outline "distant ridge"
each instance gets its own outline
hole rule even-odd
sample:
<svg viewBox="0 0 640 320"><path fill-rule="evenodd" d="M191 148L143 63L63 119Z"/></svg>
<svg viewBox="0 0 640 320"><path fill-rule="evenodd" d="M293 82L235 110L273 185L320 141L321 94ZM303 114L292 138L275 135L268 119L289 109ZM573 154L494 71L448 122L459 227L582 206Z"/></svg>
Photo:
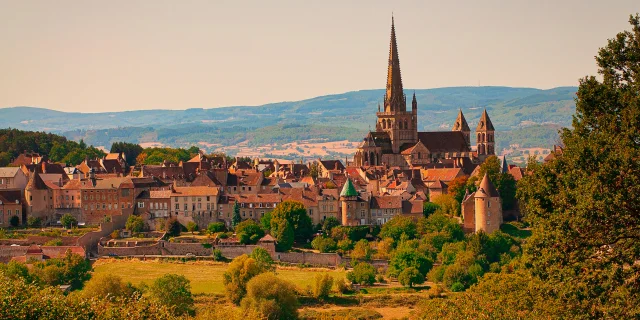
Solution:
<svg viewBox="0 0 640 320"><path fill-rule="evenodd" d="M0 128L10 127L25 130L61 133L72 139L83 139L91 144L109 146L112 141L146 142L159 142L167 145L182 146L194 144L203 141L225 145L246 141L250 144L267 142L282 143L301 138L336 140L344 138L354 141L361 139L364 132L375 123L375 114L384 94L383 89L371 89L328 95L297 101L271 103L259 106L236 106L206 109L198 108L183 110L137 110L118 112L88 113L71 113L31 107L17 107L0 109ZM458 108L462 109L471 126L478 120L482 108L487 108L499 134L534 126L549 127L554 133L559 127L571 125L571 116L575 110L574 98L578 87L561 87L549 89L521 88L494 86L480 87L451 87L415 90L418 103L419 130L449 130L456 116ZM282 133L272 140L269 136L276 135L273 130L283 130L283 126L290 126L283 132L290 132L291 138ZM405 94L412 95L414 89L406 89ZM301 129L293 129L292 125L299 125ZM305 131L304 126L316 128ZM314 134L300 134L306 131Z"/></svg>

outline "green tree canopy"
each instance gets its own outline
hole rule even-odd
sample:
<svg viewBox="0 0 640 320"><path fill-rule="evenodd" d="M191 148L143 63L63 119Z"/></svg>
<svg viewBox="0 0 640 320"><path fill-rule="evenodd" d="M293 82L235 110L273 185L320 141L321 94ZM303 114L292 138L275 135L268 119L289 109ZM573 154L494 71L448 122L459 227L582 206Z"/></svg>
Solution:
<svg viewBox="0 0 640 320"><path fill-rule="evenodd" d="M244 221L243 221L237 225L235 230L237 236L239 240L242 244L256 244L263 236L264 238L265 233L261 226L253 220L249 219Z"/></svg>
<svg viewBox="0 0 640 320"><path fill-rule="evenodd" d="M278 204L272 212L271 230L273 231L274 223L278 225L280 220L285 220L292 226L295 240L300 241L306 241L311 238L313 231L313 227L311 219L307 213L303 203L291 200L287 200Z"/></svg>
<svg viewBox="0 0 640 320"><path fill-rule="evenodd" d="M194 301L190 290L191 290L190 282L185 276L174 274L165 274L153 282L149 289L149 293L152 299L163 305L172 308L172 309L176 315L192 314L194 312L193 307Z"/></svg>

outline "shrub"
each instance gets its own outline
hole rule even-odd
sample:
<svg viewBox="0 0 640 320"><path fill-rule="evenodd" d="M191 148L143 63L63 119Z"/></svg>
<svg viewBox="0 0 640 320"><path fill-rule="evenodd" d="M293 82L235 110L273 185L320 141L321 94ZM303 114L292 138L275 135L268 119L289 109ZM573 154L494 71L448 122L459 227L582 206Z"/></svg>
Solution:
<svg viewBox="0 0 640 320"><path fill-rule="evenodd" d="M228 300L235 304L239 304L246 294L247 283L254 277L267 271L254 259L245 254L235 258L229 265L223 276L223 284L224 284Z"/></svg>
<svg viewBox="0 0 640 320"><path fill-rule="evenodd" d="M336 250L337 246L335 241L331 238L320 236L314 238L314 239L311 243L312 248L318 250L322 253L333 252Z"/></svg>
<svg viewBox="0 0 640 320"><path fill-rule="evenodd" d="M360 262L355 266L353 270L347 273L347 279L353 283L359 284L372 285L375 283L376 270L371 264L364 262Z"/></svg>
<svg viewBox="0 0 640 320"><path fill-rule="evenodd" d="M220 249L213 249L212 254L214 262L215 261L223 261L224 259L222 252Z"/></svg>
<svg viewBox="0 0 640 320"><path fill-rule="evenodd" d="M115 230L111 232L110 237L113 239L118 239L120 236L120 232L119 230Z"/></svg>
<svg viewBox="0 0 640 320"><path fill-rule="evenodd" d="M259 247L258 247L254 249L250 255L250 258L252 258L255 260L259 267L265 270L269 270L271 271L275 269L274 266L274 261L269 253L266 249Z"/></svg>
<svg viewBox="0 0 640 320"><path fill-rule="evenodd" d="M439 207L437 204L430 202L425 201L423 204L423 215L426 219L428 217L436 211Z"/></svg>
<svg viewBox="0 0 640 320"><path fill-rule="evenodd" d="M378 274L376 277L376 282L379 283L385 283L386 281L383 275L382 274Z"/></svg>
<svg viewBox="0 0 640 320"><path fill-rule="evenodd" d="M338 293L343 294L352 291L351 288L350 284L348 284L344 278L341 278L334 281L335 289Z"/></svg>
<svg viewBox="0 0 640 320"><path fill-rule="evenodd" d="M44 246L62 246L63 244L62 239L58 238L50 240L45 243L44 242Z"/></svg>
<svg viewBox="0 0 640 320"><path fill-rule="evenodd" d="M324 299L328 298L330 292L333 285L334 279L328 274L317 274L315 277L313 291L313 297L320 299Z"/></svg>
<svg viewBox="0 0 640 320"><path fill-rule="evenodd" d="M72 215L67 213L62 216L60 222L61 220L61 224L66 228L71 228L75 223L77 226L77 219L73 216Z"/></svg>
<svg viewBox="0 0 640 320"><path fill-rule="evenodd" d="M427 275L427 279L432 282L442 282L443 280L444 273L446 269L446 266L441 265L433 268L429 271Z"/></svg>
<svg viewBox="0 0 640 320"><path fill-rule="evenodd" d="M414 287L412 286L415 284L420 284L424 282L424 276L414 267L410 267L405 269L401 272L400 273L398 277L398 281L404 286Z"/></svg>
<svg viewBox="0 0 640 320"><path fill-rule="evenodd" d="M277 278L273 273L265 273L257 276L249 281L247 285L247 295L242 301L242 308L246 310L251 310L259 312L267 319L297 319L298 311L297 313L298 303L295 293L296 289L294 285L287 281Z"/></svg>
<svg viewBox="0 0 640 320"><path fill-rule="evenodd" d="M348 239L345 239L343 240L338 241L337 246L338 250L342 253L345 253L353 249L354 247L354 242Z"/></svg>
<svg viewBox="0 0 640 320"><path fill-rule="evenodd" d="M32 228L37 228L41 227L41 218L31 216L27 218L27 225Z"/></svg>
<svg viewBox="0 0 640 320"><path fill-rule="evenodd" d="M190 289L190 282L185 276L174 274L167 274L155 280L153 284L149 288L149 293L152 298L160 304L172 308L173 308L175 315L192 314L194 301Z"/></svg>
<svg viewBox="0 0 640 320"><path fill-rule="evenodd" d="M240 243L245 244L256 244L263 236L264 238L265 233L261 226L256 222L250 219L240 222L235 228L235 230Z"/></svg>
<svg viewBox="0 0 640 320"><path fill-rule="evenodd" d="M351 253L351 257L352 259L363 260L367 261L371 260L372 252L372 250L368 241L364 239L360 239L356 244L354 248Z"/></svg>
<svg viewBox="0 0 640 320"><path fill-rule="evenodd" d="M193 232L198 230L198 226L195 222L191 221L189 221L186 227L188 232L195 233Z"/></svg>
<svg viewBox="0 0 640 320"><path fill-rule="evenodd" d="M168 236L179 236L181 232L181 226L179 222L178 222L176 218L171 218L167 220L165 229Z"/></svg>
<svg viewBox="0 0 640 320"><path fill-rule="evenodd" d="M142 218L142 217L134 215L130 215L127 220L125 226L126 229L134 233L142 232L144 229L144 222Z"/></svg>
<svg viewBox="0 0 640 320"><path fill-rule="evenodd" d="M64 284L70 284L72 289L79 289L83 287L84 282L91 278L91 263L84 257L67 251L64 257L45 260L46 261L38 262L33 264L32 274L40 280L44 284L52 286L56 286Z"/></svg>
<svg viewBox="0 0 640 320"><path fill-rule="evenodd" d="M120 276L112 274L96 274L87 282L84 288L80 293L86 298L98 297L113 300L117 298L131 298L136 289L130 284L123 282Z"/></svg>
<svg viewBox="0 0 640 320"><path fill-rule="evenodd" d="M322 225L322 232L326 235L331 235L331 233L332 229L338 226L340 226L340 222L337 218L333 217L329 217L324 220L324 221Z"/></svg>
<svg viewBox="0 0 640 320"><path fill-rule="evenodd" d="M462 283L458 282L457 282L452 285L451 286L451 291L455 292L459 292L464 291L465 287Z"/></svg>
<svg viewBox="0 0 640 320"><path fill-rule="evenodd" d="M444 289L441 286L437 285L432 286L427 292L428 297L432 299L435 298L439 298L444 293Z"/></svg>
<svg viewBox="0 0 640 320"><path fill-rule="evenodd" d="M212 234L225 231L226 228L225 227L224 223L220 222L213 222L215 223L210 223L207 227L207 231Z"/></svg>
<svg viewBox="0 0 640 320"><path fill-rule="evenodd" d="M9 220L10 225L13 227L17 227L20 223L20 221L19 217L14 215L15 216L11 216L11 218Z"/></svg>

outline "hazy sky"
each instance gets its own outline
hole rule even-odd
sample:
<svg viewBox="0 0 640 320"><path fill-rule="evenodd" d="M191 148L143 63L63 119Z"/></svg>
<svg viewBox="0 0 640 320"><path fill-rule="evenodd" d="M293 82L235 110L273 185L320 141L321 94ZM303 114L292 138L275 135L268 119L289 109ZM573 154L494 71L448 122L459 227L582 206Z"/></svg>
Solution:
<svg viewBox="0 0 640 320"><path fill-rule="evenodd" d="M457 86L496 85L547 88L577 84L578 78L597 72L593 56L616 33L629 28L628 15L640 11L640 0L512 1L345 1L212 1L88 1L24 1L0 0L0 107L34 106L66 111L94 112L139 109L169 109L206 108L234 105L256 105L363 89L383 88L385 84L391 15L394 11L403 79L405 89Z"/></svg>

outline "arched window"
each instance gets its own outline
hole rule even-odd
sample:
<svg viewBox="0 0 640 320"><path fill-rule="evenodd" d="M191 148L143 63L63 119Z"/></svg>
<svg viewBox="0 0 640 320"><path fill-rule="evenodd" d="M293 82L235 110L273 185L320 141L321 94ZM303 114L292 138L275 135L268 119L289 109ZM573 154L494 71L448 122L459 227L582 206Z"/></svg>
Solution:
<svg viewBox="0 0 640 320"><path fill-rule="evenodd" d="M364 154L364 163L369 164L368 154L366 151Z"/></svg>
<svg viewBox="0 0 640 320"><path fill-rule="evenodd" d="M387 129L391 129L391 120L389 119L387 119Z"/></svg>
<svg viewBox="0 0 640 320"><path fill-rule="evenodd" d="M369 157L371 161L370 164L371 165L376 165L375 160L375 155L372 151L370 154L370 157Z"/></svg>
<svg viewBox="0 0 640 320"><path fill-rule="evenodd" d="M487 141L486 138L485 133L482 133L482 142L486 142Z"/></svg>
<svg viewBox="0 0 640 320"><path fill-rule="evenodd" d="M405 129L409 129L407 120L404 120L404 127Z"/></svg>
<svg viewBox="0 0 640 320"><path fill-rule="evenodd" d="M382 128L385 129L386 129L386 123L384 119L380 122L382 122L381 125L382 123Z"/></svg>
<svg viewBox="0 0 640 320"><path fill-rule="evenodd" d="M484 149L485 151L484 145L480 144L479 146L478 144L478 154L484 154Z"/></svg>
<svg viewBox="0 0 640 320"><path fill-rule="evenodd" d="M479 133L478 132L477 137L478 142L481 142L481 134Z"/></svg>

